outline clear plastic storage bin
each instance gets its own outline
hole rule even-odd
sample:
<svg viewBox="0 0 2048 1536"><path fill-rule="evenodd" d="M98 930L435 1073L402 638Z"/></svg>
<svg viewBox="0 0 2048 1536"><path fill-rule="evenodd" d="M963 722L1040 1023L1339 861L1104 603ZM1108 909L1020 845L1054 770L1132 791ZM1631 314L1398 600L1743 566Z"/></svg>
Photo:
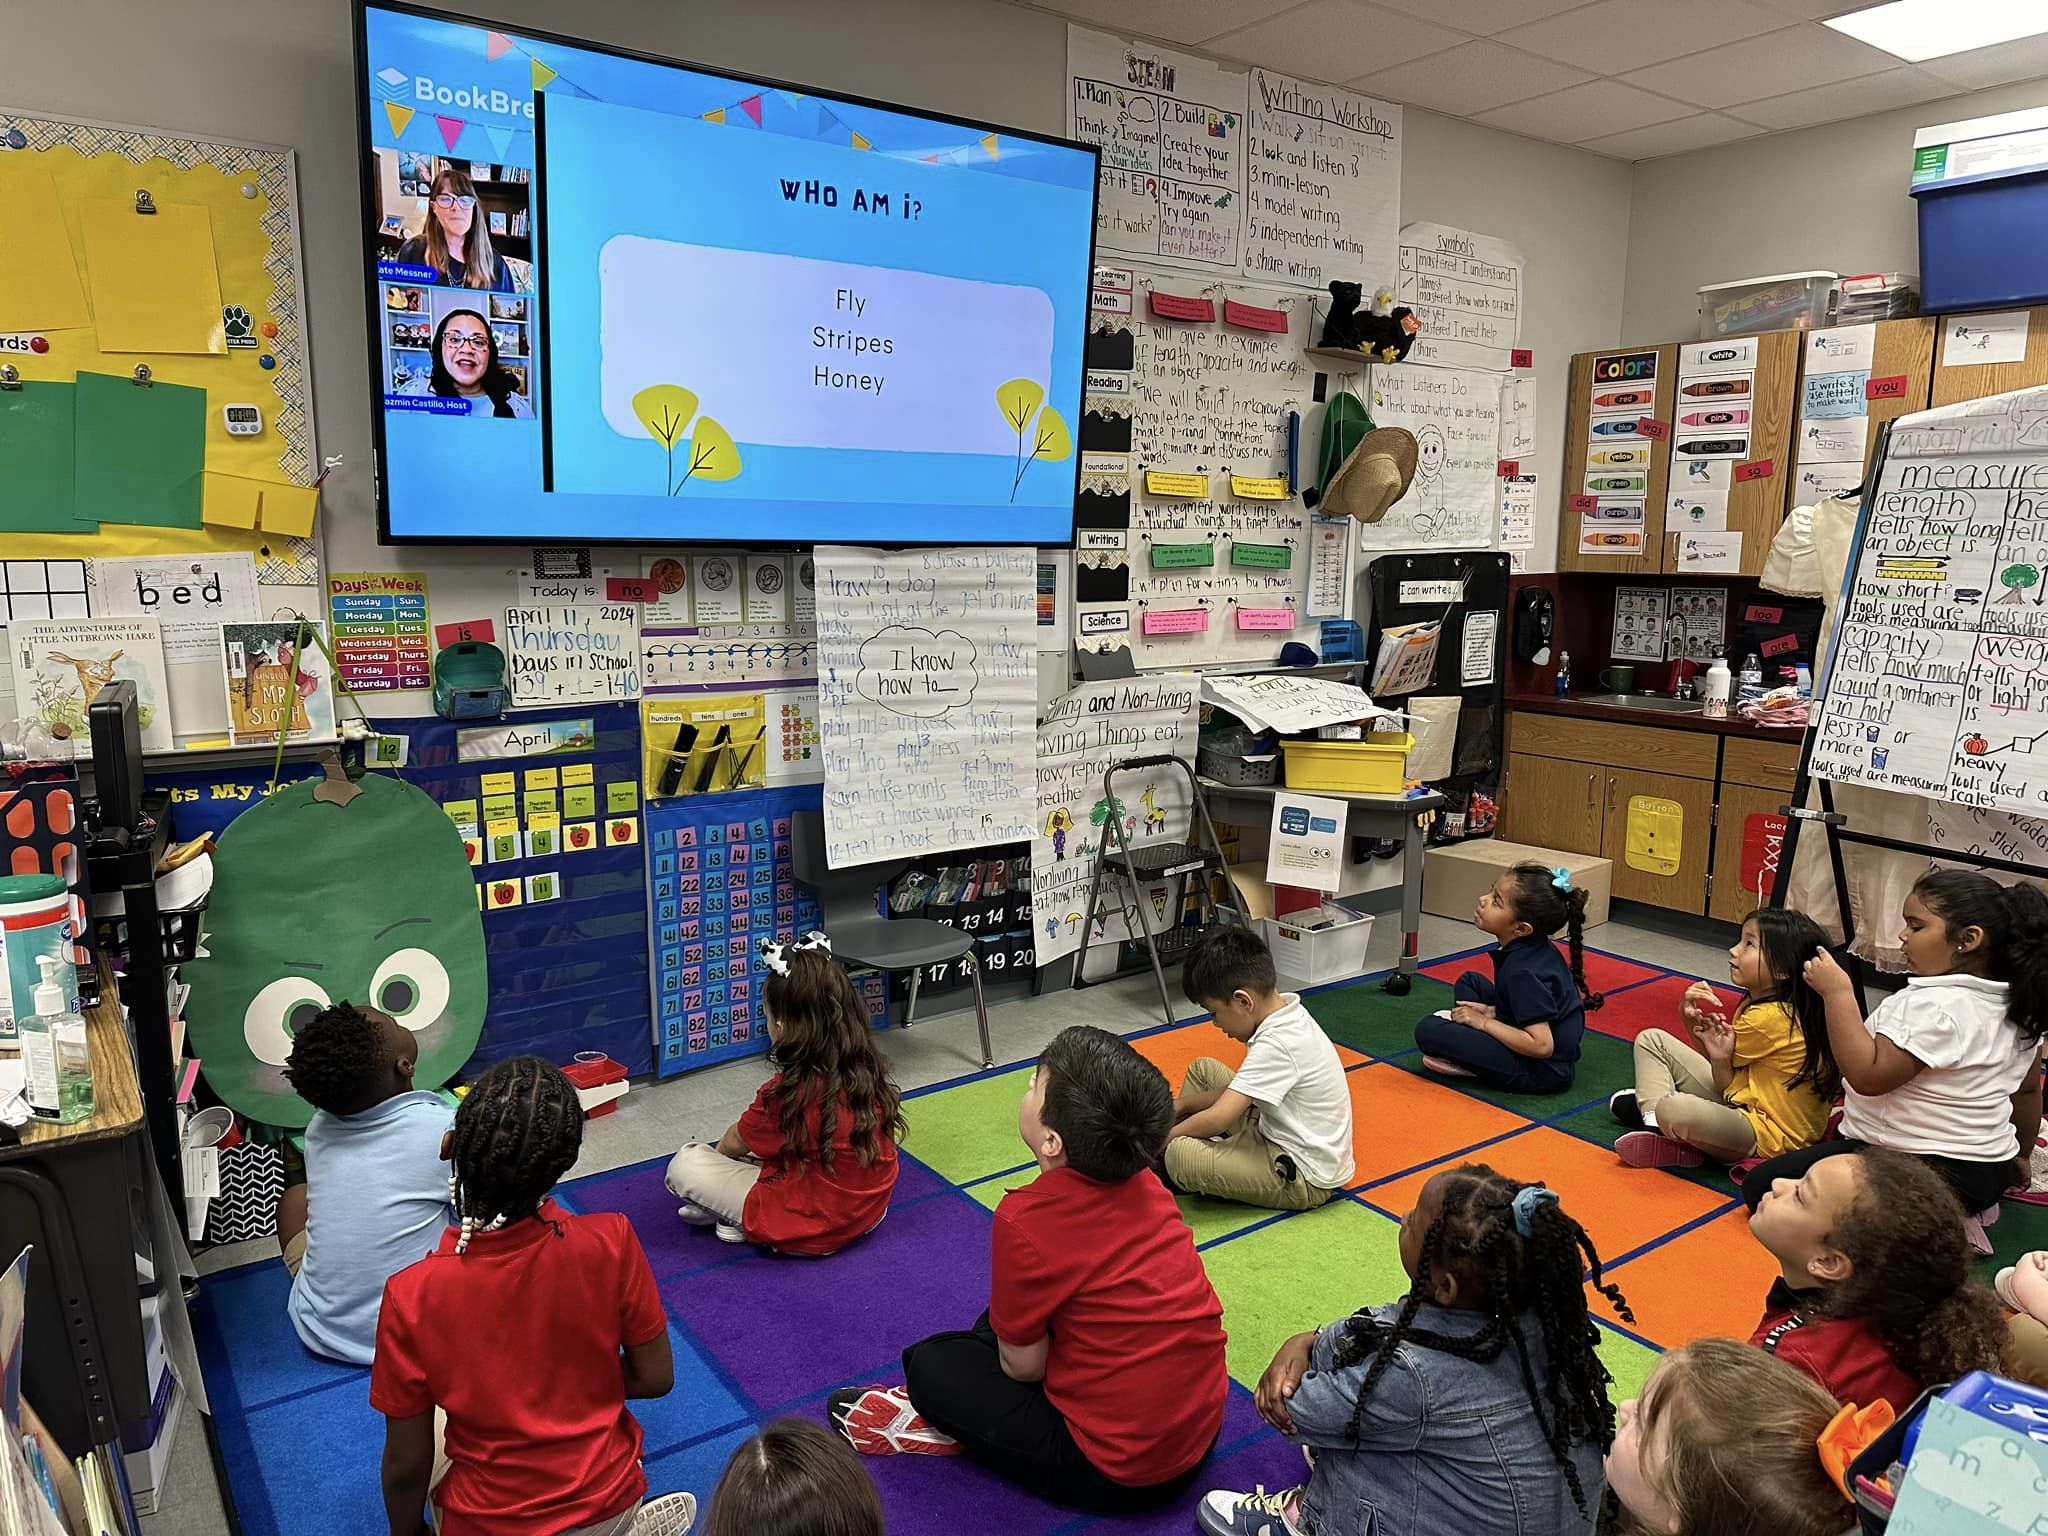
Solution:
<svg viewBox="0 0 2048 1536"><path fill-rule="evenodd" d="M1829 323L1830 301L1839 273L1816 271L1759 277L1704 286L1699 289L1700 340L1790 328L1809 329Z"/></svg>

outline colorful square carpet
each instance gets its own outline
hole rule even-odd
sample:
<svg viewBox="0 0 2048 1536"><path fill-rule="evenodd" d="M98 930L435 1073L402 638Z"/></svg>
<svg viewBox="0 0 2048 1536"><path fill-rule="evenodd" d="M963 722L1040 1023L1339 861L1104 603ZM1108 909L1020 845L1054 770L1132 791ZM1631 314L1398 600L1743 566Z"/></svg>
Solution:
<svg viewBox="0 0 2048 1536"><path fill-rule="evenodd" d="M1594 956L1590 978L1612 998L1592 1019L1574 1089L1536 1099L1465 1088L1424 1076L1411 1036L1414 1020L1448 1002L1452 979L1484 958L1439 961L1400 999L1369 979L1312 993L1307 1004L1340 1048L1354 1087L1357 1175L1347 1194L1314 1213L1281 1215L1195 1198L1181 1204L1225 1309L1233 1390L1217 1451L1186 1498L1145 1518L1106 1519L1058 1508L956 1459L897 1458L869 1461L895 1536L1002 1530L1006 1536L1077 1536L1084 1532L1188 1532L1203 1488L1288 1487L1304 1474L1300 1455L1259 1423L1249 1392L1285 1337L1403 1292L1397 1224L1434 1170L1471 1159L1552 1186L1589 1232L1635 1315L1631 1326L1591 1297L1617 1400L1638 1390L1660 1351L1708 1334L1748 1335L1773 1269L1749 1236L1736 1193L1718 1168L1685 1175L1627 1169L1615 1160L1607 1094L1630 1083L1630 1041L1644 1026L1671 1024L1688 978L1613 956ZM573 1182L560 1195L573 1210L626 1212L649 1253L669 1315L677 1386L661 1403L638 1404L651 1490L710 1492L730 1453L762 1423L787 1413L822 1419L825 1395L842 1385L899 1380L902 1345L935 1330L968 1326L987 1302L989 1213L1004 1192L1032 1178L1014 1123L1030 1065L1019 1063L911 1094L901 1179L887 1220L872 1236L830 1260L786 1259L733 1248L677 1221L658 1160ZM320 1508L326 1530L381 1530L378 1464L383 1425L367 1404L367 1373L318 1362L300 1347L285 1317L286 1274L270 1262L208 1279L197 1318L229 1486L245 1533L262 1536L303 1528L298 1513ZM1175 1081L1199 1054L1237 1061L1243 1050L1205 1021L1133 1035L1133 1044ZM1993 1234L2004 1257L2048 1243L2048 1213L2011 1205Z"/></svg>

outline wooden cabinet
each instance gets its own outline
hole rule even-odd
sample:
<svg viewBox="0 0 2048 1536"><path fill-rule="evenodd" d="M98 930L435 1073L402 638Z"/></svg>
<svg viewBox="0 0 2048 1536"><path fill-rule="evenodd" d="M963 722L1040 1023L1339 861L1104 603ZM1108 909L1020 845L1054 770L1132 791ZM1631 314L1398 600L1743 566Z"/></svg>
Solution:
<svg viewBox="0 0 2048 1536"><path fill-rule="evenodd" d="M1502 836L1512 841L1584 855L1601 856L1605 770L1588 763L1515 752L1509 754L1503 805Z"/></svg>
<svg viewBox="0 0 2048 1536"><path fill-rule="evenodd" d="M1968 361L1971 343L1967 340L1952 346L1945 331L1935 344L1941 349L1940 365L1935 370L1930 403L1940 406L2048 383L2048 305L2031 309L2025 353L2022 361L2006 364L1973 364Z"/></svg>
<svg viewBox="0 0 2048 1536"><path fill-rule="evenodd" d="M1513 841L1610 859L1614 897L1734 922L1760 903L1741 886L1743 839L1752 815L1779 815L1797 773L1798 743L1516 710L1509 715L1501 835ZM1664 821L1651 852L1678 860L1676 869L1637 868L1629 860L1631 814L1636 801L1665 802L1665 808L1642 807L1650 822ZM1670 829L1669 807L1676 807L1676 831ZM1646 823L1644 843L1653 841Z"/></svg>

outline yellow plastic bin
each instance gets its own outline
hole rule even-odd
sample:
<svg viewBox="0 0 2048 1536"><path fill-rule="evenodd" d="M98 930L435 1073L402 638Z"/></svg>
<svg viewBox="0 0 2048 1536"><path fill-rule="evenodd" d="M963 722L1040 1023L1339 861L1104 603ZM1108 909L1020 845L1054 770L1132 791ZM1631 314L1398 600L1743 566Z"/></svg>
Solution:
<svg viewBox="0 0 2048 1536"><path fill-rule="evenodd" d="M1379 732L1370 734L1362 741L1282 740L1285 761L1284 781L1288 787L1311 791L1375 794L1400 794L1406 783L1406 759L1414 744L1414 737L1406 732Z"/></svg>

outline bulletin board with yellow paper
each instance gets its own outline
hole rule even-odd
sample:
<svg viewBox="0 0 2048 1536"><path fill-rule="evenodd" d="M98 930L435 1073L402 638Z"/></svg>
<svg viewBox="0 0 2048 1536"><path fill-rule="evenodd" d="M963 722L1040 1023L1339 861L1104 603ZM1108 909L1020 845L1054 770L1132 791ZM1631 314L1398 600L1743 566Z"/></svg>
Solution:
<svg viewBox="0 0 2048 1536"><path fill-rule="evenodd" d="M0 107L0 230L6 230L5 280L0 282L0 560L62 561L229 551L253 552L261 580L297 585L318 579L311 541L319 470L311 411L295 160L288 150L185 138L144 129L12 114Z"/></svg>

